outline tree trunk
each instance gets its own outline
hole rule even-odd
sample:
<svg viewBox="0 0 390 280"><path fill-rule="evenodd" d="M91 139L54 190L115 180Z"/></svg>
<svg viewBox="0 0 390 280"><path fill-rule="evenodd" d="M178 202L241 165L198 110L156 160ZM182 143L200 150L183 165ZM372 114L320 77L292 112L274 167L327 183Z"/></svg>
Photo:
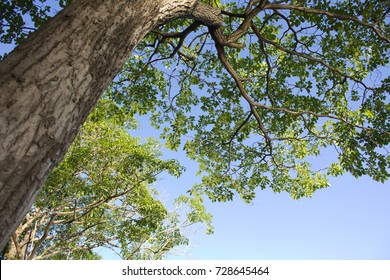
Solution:
<svg viewBox="0 0 390 280"><path fill-rule="evenodd" d="M197 0L77 0L41 28L0 63L0 250L2 250L13 232L26 214L49 173L63 157L78 130L104 90L120 69L134 48L145 35L159 25L180 17L192 17L209 24L214 21L215 12L211 18L201 15L204 5L197 4Z"/></svg>

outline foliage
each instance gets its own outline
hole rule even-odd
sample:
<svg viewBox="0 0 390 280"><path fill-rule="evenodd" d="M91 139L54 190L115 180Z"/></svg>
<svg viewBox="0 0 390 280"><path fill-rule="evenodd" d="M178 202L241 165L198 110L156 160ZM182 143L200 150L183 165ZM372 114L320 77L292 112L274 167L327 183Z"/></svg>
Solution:
<svg viewBox="0 0 390 280"><path fill-rule="evenodd" d="M102 258L94 248L103 247L115 250L123 259L161 259L174 247L188 243L188 239L183 234L182 229L192 224L210 219L202 207L195 208L184 200L180 202L187 205L191 211L188 218L180 217L177 211L169 212L157 197L157 192L149 187L156 182L158 175L164 172L177 177L182 173L183 169L176 160L162 160L158 143L153 138L142 144L140 140L129 136L128 129L136 127L134 120L112 101L102 100L98 104L82 128L76 140L72 145L65 158L53 171L46 182L35 203L14 235L8 253L4 256L9 259L97 259ZM196 198L185 198L191 200Z"/></svg>
<svg viewBox="0 0 390 280"><path fill-rule="evenodd" d="M109 91L110 98L121 105L131 114L150 114L152 123L163 131L163 137L171 149L183 148L189 157L197 161L202 182L192 188L192 193L200 195L205 193L214 201L230 200L237 194L247 201L253 200L257 189L271 188L276 192L286 191L294 198L310 196L318 189L329 186L328 176L336 176L348 172L357 177L367 176L384 183L389 177L390 159L389 150L390 134L389 75L390 19L390 2L385 0L374 1L346 0L327 1L309 0L274 1L258 0L234 1L204 1L203 2L221 9L224 24L220 28L203 26L195 21L184 19L169 23L150 33L139 46L112 85ZM316 158L324 153L335 156L331 162L322 162Z"/></svg>
<svg viewBox="0 0 390 280"><path fill-rule="evenodd" d="M38 5L46 1L19 1L5 0L0 3L1 18L0 27L1 25L0 34L0 39L2 43L10 43L14 42L18 43L25 39L32 30L36 27L39 26L48 19L48 13L50 10L50 6L42 6ZM25 15L28 15L31 19L33 23L34 27L29 27L31 26L26 26L26 22Z"/></svg>
<svg viewBox="0 0 390 280"><path fill-rule="evenodd" d="M112 85L110 91L110 97L134 114L145 114L150 112L152 123L163 130L163 137L171 149L184 148L188 156L199 163L202 182L192 189L192 193L205 193L214 201L232 200L236 193L247 202L253 199L258 188L270 187L276 192L288 192L295 199L312 195L316 190L329 186L328 176L337 176L347 172L357 177L365 175L384 183L389 177L390 158L388 149L390 140L389 69L390 26L389 21L390 5L388 1L365 2L357 1L230 1L221 5L224 25L218 29L206 27L185 19L166 25L148 35ZM315 158L325 153L334 156L331 162L322 162Z"/></svg>

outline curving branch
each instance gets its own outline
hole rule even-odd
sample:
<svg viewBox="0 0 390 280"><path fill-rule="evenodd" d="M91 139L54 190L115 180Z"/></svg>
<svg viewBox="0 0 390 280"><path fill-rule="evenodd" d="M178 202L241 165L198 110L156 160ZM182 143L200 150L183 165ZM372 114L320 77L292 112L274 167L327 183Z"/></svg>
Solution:
<svg viewBox="0 0 390 280"><path fill-rule="evenodd" d="M154 32L164 37L165 38L179 38L179 42L178 43L176 47L175 45L173 52L171 53L169 58L173 58L179 51L180 49L183 45L185 40L188 35L196 30L201 24L200 22L196 21L194 22L182 32L178 33L170 33L162 32L158 30L155 30Z"/></svg>
<svg viewBox="0 0 390 280"><path fill-rule="evenodd" d="M369 28L374 31L379 38L390 44L390 39L384 35L383 35L381 31L377 28L375 23L369 23L354 16L345 14L335 13L320 9L304 7L303 6L284 4L272 3L268 3L270 4L265 5L264 9L290 10L295 10L310 14L314 14L325 15L329 17L341 20L354 22L359 25Z"/></svg>
<svg viewBox="0 0 390 280"><path fill-rule="evenodd" d="M266 5L267 1L265 0L261 0L260 2L259 0L259 5L257 6L252 10L251 11L252 6L254 3L252 2L258 2L256 1L250 1L247 8L245 12L245 18L244 20L234 32L226 37L226 41L222 43L227 45L235 43L243 36L245 35L251 26L251 23L254 17L255 17L263 10Z"/></svg>
<svg viewBox="0 0 390 280"><path fill-rule="evenodd" d="M248 103L250 107L252 113L256 120L259 127L262 132L270 151L272 151L271 139L266 128L265 127L261 118L259 114L256 109L255 103L248 94L243 83L243 79L239 76L230 63L228 59L224 50L224 46L219 37L216 33L215 29L210 28L211 34L215 42L215 44L218 54L219 59L225 68L235 81L236 84L241 94Z"/></svg>
<svg viewBox="0 0 390 280"><path fill-rule="evenodd" d="M349 79L357 83L362 85L365 89L372 90L374 90L374 88L370 87L365 84L360 80L356 78L329 64L323 60L309 55L304 53L295 51L287 48L274 41L268 39L263 36L256 26L252 22L252 29L259 40L273 46L278 49L286 53L303 58L309 61L317 63L325 67L331 71L338 74L343 77L347 79Z"/></svg>

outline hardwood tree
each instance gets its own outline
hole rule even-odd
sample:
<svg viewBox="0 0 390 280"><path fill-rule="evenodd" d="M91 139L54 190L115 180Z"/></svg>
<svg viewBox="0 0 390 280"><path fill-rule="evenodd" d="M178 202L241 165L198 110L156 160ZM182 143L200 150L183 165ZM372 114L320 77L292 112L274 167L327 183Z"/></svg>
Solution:
<svg viewBox="0 0 390 280"><path fill-rule="evenodd" d="M50 174L32 207L16 230L3 254L3 259L27 259L31 260L44 259L99 259L103 257L101 248L109 249L123 259L162 259L168 254L178 252L180 245L188 245L189 240L186 234L195 223L204 222L210 225L210 215L206 213L200 201L193 197L180 196L175 203L175 210L169 210L158 198L158 191L153 187L162 172L177 177L182 173L183 169L177 160L161 160L160 143L151 138L144 142L129 135L129 128L132 132L136 127L135 120L110 100L100 100L82 127L63 160Z"/></svg>
<svg viewBox="0 0 390 280"><path fill-rule="evenodd" d="M316 190L329 185L327 177L349 172L357 177L366 175L383 182L389 178L390 107L389 102L390 79L388 75L390 38L389 1L248 0L240 1L158 0L130 1L75 0L51 20L42 26L0 63L1 98L0 103L1 148L0 153L0 237L3 245L29 208L49 172L60 160L96 101L119 71L123 70L110 88L110 96L132 113L150 113L153 124L161 128L169 146L176 148L183 146L189 157L199 162L202 183L192 188L193 193L206 194L213 200L231 200L236 193L247 201L253 199L256 189L270 187L276 192L287 191L294 198L312 195ZM320 167L310 159L323 153L335 153L334 160ZM127 60L135 48L135 56Z"/></svg>

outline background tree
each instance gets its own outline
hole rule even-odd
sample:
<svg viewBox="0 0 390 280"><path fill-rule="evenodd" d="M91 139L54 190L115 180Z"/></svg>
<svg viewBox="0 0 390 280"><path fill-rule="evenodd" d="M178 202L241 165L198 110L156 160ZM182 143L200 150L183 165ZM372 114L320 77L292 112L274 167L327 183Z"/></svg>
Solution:
<svg viewBox="0 0 390 280"><path fill-rule="evenodd" d="M6 123L12 123L5 129L4 154L1 163L7 162L9 167L0 178L6 183L1 192L6 202L14 188L38 181L43 181L50 167L35 170L29 165L34 160L36 168L48 166L60 159L63 147L72 140L72 130L80 125L99 95L126 60L130 51L138 45L136 54L126 65L110 91L110 97L125 107L129 112L143 114L150 111L153 124L163 129L165 139L170 147L176 149L182 145L190 158L199 161L202 183L192 189L193 193L206 194L213 200L231 200L236 193L247 201L253 199L256 189L270 187L276 192L287 191L294 198L311 195L318 189L329 185L327 177L349 172L356 177L366 175L383 182L388 179L390 163L388 150L390 141L388 64L390 40L389 1L274 1L258 0L236 1L130 1L95 1L93 5L87 1L77 0L1 63L3 91L11 93L2 97ZM28 93L28 108L35 108L33 104L50 104L44 112L22 109L25 102L13 98L16 88L35 90L36 94ZM335 154L334 161L313 166L312 159L323 152ZM24 161L28 166L20 169L34 172L40 180L30 180L31 175L13 172L18 169L12 163L18 166ZM39 150L39 156L31 151L34 141L45 143L46 152ZM19 196L12 206L24 210L18 205L31 202L33 197ZM26 136L33 134L40 139L15 142L12 137L22 134ZM44 98L32 103L30 95L55 98L52 104ZM47 65L55 65L57 75L36 70L52 69ZM8 218L12 203L2 202ZM64 106L59 100L74 100L75 105ZM27 129L22 120L34 120L33 125ZM37 66L28 76L24 69L30 70ZM46 144L54 136L53 146ZM35 187L28 193L33 194L39 187ZM8 228L6 221L0 228ZM140 19L139 10L145 11ZM182 137L190 134L191 140ZM65 56L57 57L58 52Z"/></svg>
<svg viewBox="0 0 390 280"><path fill-rule="evenodd" d="M183 169L176 160L160 160L159 144L152 138L143 144L137 139L130 136L127 129L135 129L135 121L112 101L101 100L84 125L62 162L52 172L34 204L12 237L9 247L4 255L5 259L97 259L101 257L94 248L103 247L111 249L125 259L162 259L173 247L189 243L182 230L199 221L209 221L210 217L195 199L182 197L176 203L183 202L192 209L188 218L179 217L179 212L169 212L161 201L157 200L157 191L150 188L162 172L178 177Z"/></svg>

